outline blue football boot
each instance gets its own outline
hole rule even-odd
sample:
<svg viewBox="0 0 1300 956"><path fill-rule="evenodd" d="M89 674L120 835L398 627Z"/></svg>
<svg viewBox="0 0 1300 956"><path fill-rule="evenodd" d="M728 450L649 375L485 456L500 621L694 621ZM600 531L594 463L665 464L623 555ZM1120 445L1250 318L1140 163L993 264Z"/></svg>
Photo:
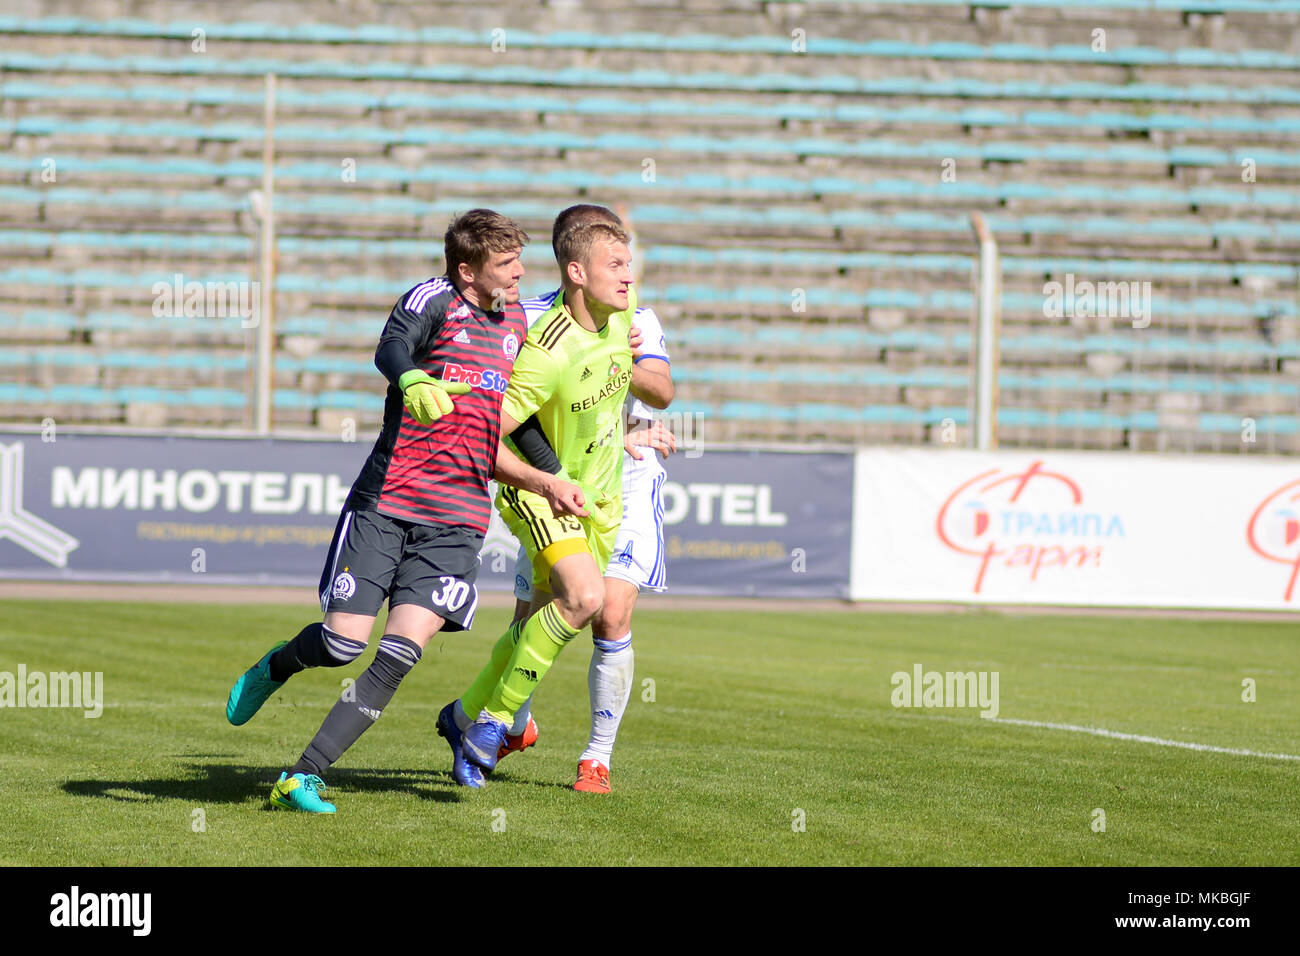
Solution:
<svg viewBox="0 0 1300 956"><path fill-rule="evenodd" d="M447 704L440 712L436 724L437 733L446 739L452 751L453 758L452 777L458 785L481 789L485 784L483 772L476 766L466 760L462 745L462 734L458 727L454 718L454 702Z"/></svg>

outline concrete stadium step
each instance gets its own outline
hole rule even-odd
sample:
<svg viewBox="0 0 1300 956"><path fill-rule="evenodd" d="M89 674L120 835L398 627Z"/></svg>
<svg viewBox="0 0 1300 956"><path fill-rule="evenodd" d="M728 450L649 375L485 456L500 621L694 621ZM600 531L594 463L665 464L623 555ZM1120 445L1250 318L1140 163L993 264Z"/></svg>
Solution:
<svg viewBox="0 0 1300 956"><path fill-rule="evenodd" d="M687 93L669 96L594 90L492 94L439 85L410 85L404 90L344 86L308 80L280 84L275 102L280 122L293 126L298 116L354 124L367 118L378 125L401 128L436 114L450 129L464 129L489 117L501 125L581 129L587 126L633 122L644 128L761 134L853 136L864 132L905 134L913 138L959 132L972 141L1033 140L1068 130L1073 138L1173 137L1180 146L1197 143L1239 145L1295 135L1299 121L1289 116L1261 117L1244 105L1225 104L1212 113L1174 109L1140 113L1075 106L977 106L949 97L873 104L794 101L761 93L727 99ZM37 114L47 109L73 120L118 118L123 121L205 120L214 127L261 123L265 94L260 84L218 85L191 77L178 77L174 83L77 79L56 83L16 79L0 84L0 95Z"/></svg>
<svg viewBox="0 0 1300 956"><path fill-rule="evenodd" d="M0 65L24 72L131 73L259 78L269 70L285 77L388 81L463 82L471 77L478 84L487 73L493 83L605 88L630 86L638 89L765 90L785 92L925 96L943 95L1219 102L1242 101L1295 102L1296 92L1237 68L1237 63L1265 69L1277 62L1267 53L1221 57L1223 68L1201 62L1191 83L1182 76L1171 82L1134 82L1138 67L1096 64L1113 62L1082 46L1068 67L994 60L955 71L955 80L932 80L933 60L852 60L833 66L819 77L790 72L790 57L780 57L769 63L744 57L695 53L685 56L647 55L647 64L629 71L628 55L622 52L589 54L585 66L558 71L545 51L514 50L508 65L479 45L426 64L376 60L372 50L358 50L351 63L323 58L310 47L298 49L277 45L274 50L279 59L267 58L258 47L247 48L245 58L224 59L209 53L202 58L157 57L153 42L83 39L81 53L69 54L67 37L27 36L23 53L0 54ZM1057 55L1030 47L1015 47L1012 56ZM1152 58L1139 48L1127 58L1142 61ZM222 47L232 53L245 49L236 42Z"/></svg>

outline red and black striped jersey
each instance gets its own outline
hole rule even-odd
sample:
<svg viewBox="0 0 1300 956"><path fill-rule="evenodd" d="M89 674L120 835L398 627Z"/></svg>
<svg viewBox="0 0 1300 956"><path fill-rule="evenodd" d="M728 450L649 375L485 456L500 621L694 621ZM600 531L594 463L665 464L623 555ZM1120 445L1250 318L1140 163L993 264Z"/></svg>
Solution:
<svg viewBox="0 0 1300 956"><path fill-rule="evenodd" d="M527 328L525 314L518 304L507 305L503 312L488 312L468 302L444 275L415 286L397 301L381 335L374 361L389 381L383 429L349 495L349 508L371 510L416 523L467 527L484 534L489 524L491 508L488 487L496 467L502 399ZM419 424L405 410L398 381L404 373L417 368L438 379L470 384L469 393L452 397L454 411L427 426Z"/></svg>

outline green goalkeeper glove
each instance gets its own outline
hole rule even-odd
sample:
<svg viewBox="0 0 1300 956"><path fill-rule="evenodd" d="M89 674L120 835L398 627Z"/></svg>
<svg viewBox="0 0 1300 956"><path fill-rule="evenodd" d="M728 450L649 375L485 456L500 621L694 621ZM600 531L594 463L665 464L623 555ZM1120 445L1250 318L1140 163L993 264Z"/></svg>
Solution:
<svg viewBox="0 0 1300 956"><path fill-rule="evenodd" d="M585 502L584 506L594 522L598 527L607 528L619 521L622 515L622 506L621 497L615 498L599 495L585 483L578 483L583 491Z"/></svg>
<svg viewBox="0 0 1300 956"><path fill-rule="evenodd" d="M470 392L471 386L466 383L451 383L433 378L421 369L413 369L400 376L398 384L402 391L405 408L418 423L428 425L453 411L454 407L449 395L462 395Z"/></svg>
<svg viewBox="0 0 1300 956"><path fill-rule="evenodd" d="M622 504L621 497L613 498L597 494L588 484L573 479L562 465L553 477L565 482L577 485L582 492L584 499L583 507L589 517L600 527L606 528L622 517Z"/></svg>

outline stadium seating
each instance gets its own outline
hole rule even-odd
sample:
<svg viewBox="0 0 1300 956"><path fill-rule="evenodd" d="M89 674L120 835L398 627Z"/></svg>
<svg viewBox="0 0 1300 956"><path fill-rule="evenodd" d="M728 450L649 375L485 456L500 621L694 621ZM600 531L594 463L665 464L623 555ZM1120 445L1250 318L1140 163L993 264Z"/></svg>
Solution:
<svg viewBox="0 0 1300 956"><path fill-rule="evenodd" d="M618 18L619 32L572 23L563 4L518 4L513 18L445 2L388 5L385 23L355 23L334 3L296 4L289 36L269 4L254 17L181 2L157 19L135 4L106 0L93 20L70 2L6 9L0 30L17 40L0 51L0 246L6 261L0 291L4 418L245 427L251 423L252 337L240 316L155 315L155 282L256 282L265 73L277 74L275 417L281 427L332 429L346 416L373 428L382 412L382 384L370 361L375 337L396 295L440 268L440 234L452 213L480 204L518 217L532 234L526 292L552 286L545 239L553 213L573 200L623 204L637 229L643 299L656 305L667 327L679 384L677 410L699 414L706 441L939 442L949 423L965 442L971 417L972 211L982 211L1003 249L999 440L1008 445L1238 451L1245 417L1268 451L1300 452L1291 410L1300 386L1300 319L1295 292L1300 248L1300 93L1289 80L1300 66L1300 2L1099 0L1085 8L1050 2L757 3L593 4ZM1125 317L1048 315L1044 284L1074 280L1151 283L1150 326L1137 328Z"/></svg>

